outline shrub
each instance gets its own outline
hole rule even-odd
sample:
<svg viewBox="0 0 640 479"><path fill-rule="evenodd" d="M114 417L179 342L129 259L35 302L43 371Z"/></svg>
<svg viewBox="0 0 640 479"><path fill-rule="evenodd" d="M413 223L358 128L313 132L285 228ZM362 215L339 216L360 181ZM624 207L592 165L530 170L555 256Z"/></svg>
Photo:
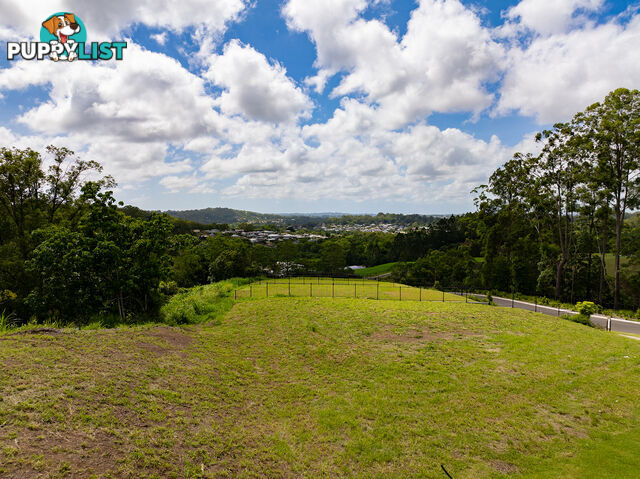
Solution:
<svg viewBox="0 0 640 479"><path fill-rule="evenodd" d="M6 313L6 310L3 310L0 314L0 331L5 331L9 329L14 325L15 315L16 314L10 313Z"/></svg>
<svg viewBox="0 0 640 479"><path fill-rule="evenodd" d="M562 316L562 318L574 322L588 326L593 326L590 321L590 317L589 315L579 314L566 314Z"/></svg>
<svg viewBox="0 0 640 479"><path fill-rule="evenodd" d="M160 313L161 320L169 325L191 324L214 320L227 312L234 305L233 290L240 285L251 282L243 279L233 279L202 286L198 286L172 296L166 304L161 308Z"/></svg>
<svg viewBox="0 0 640 479"><path fill-rule="evenodd" d="M588 301L585 301L576 303L575 310L581 315L589 317L597 312L598 309L595 303Z"/></svg>

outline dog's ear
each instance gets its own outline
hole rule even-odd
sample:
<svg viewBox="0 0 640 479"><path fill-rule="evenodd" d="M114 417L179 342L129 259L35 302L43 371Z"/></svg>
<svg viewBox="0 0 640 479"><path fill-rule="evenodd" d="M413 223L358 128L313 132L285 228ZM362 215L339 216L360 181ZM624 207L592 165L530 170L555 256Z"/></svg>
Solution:
<svg viewBox="0 0 640 479"><path fill-rule="evenodd" d="M58 19L58 17L54 16L42 23L43 27L49 31L52 35L56 35Z"/></svg>
<svg viewBox="0 0 640 479"><path fill-rule="evenodd" d="M70 23L76 23L75 16L74 14L69 13L65 13L64 16Z"/></svg>

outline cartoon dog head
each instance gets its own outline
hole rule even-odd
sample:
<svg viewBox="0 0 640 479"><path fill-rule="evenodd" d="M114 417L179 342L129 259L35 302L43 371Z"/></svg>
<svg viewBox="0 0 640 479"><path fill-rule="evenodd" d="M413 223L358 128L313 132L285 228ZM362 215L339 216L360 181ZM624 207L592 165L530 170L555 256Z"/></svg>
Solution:
<svg viewBox="0 0 640 479"><path fill-rule="evenodd" d="M61 43L66 43L68 38L68 37L80 32L81 28L75 19L75 15L70 13L65 13L61 15L55 15L43 22L42 26L46 29L53 35L55 35Z"/></svg>

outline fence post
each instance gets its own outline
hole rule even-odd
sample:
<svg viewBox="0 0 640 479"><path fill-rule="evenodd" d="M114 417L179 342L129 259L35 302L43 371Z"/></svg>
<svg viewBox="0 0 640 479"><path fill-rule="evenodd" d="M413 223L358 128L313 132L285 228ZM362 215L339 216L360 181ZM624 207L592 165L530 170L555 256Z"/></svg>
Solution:
<svg viewBox="0 0 640 479"><path fill-rule="evenodd" d="M443 289L442 294L442 300L444 304L445 301L445 292Z"/></svg>
<svg viewBox="0 0 640 479"><path fill-rule="evenodd" d="M252 286L250 283L250 297L252 297Z"/></svg>
<svg viewBox="0 0 640 479"><path fill-rule="evenodd" d="M401 292L402 288L403 287L399 286L399 300L402 301L402 296Z"/></svg>
<svg viewBox="0 0 640 479"><path fill-rule="evenodd" d="M464 292L465 296L465 303L468 303L468 290L467 290Z"/></svg>
<svg viewBox="0 0 640 479"><path fill-rule="evenodd" d="M535 296L535 305L534 312L537 312L537 296Z"/></svg>
<svg viewBox="0 0 640 479"><path fill-rule="evenodd" d="M237 300L237 290L234 290L234 299Z"/></svg>
<svg viewBox="0 0 640 479"><path fill-rule="evenodd" d="M378 279L377 285L376 300L379 300L379 281Z"/></svg>
<svg viewBox="0 0 640 479"><path fill-rule="evenodd" d="M290 280L289 278L288 291L288 295L291 296L291 285Z"/></svg>
<svg viewBox="0 0 640 479"><path fill-rule="evenodd" d="M270 296L269 295L269 284L267 281L266 286L266 297Z"/></svg>

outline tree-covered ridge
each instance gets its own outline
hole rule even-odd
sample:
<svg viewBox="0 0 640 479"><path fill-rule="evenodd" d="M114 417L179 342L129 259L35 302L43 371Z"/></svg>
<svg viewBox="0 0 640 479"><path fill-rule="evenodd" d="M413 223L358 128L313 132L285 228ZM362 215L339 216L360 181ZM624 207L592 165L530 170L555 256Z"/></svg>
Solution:
<svg viewBox="0 0 640 479"><path fill-rule="evenodd" d="M227 208L218 207L193 210L176 211L172 210L165 212L173 217L184 220L206 225L211 224L239 224L246 223L259 225L264 224L271 224L283 226L296 226L311 227L324 225L347 225L392 224L404 226L414 226L427 225L432 223L442 216L410 214L379 213L375 215L364 214L360 215L324 213L306 215L288 214L266 214Z"/></svg>
<svg viewBox="0 0 640 479"><path fill-rule="evenodd" d="M173 217L202 224L212 224L216 223L223 224L254 223L258 224L273 223L284 223L285 217L281 215L271 214L266 214L227 208L215 207L217 208L209 208L193 210L176 211L170 210L165 213Z"/></svg>

